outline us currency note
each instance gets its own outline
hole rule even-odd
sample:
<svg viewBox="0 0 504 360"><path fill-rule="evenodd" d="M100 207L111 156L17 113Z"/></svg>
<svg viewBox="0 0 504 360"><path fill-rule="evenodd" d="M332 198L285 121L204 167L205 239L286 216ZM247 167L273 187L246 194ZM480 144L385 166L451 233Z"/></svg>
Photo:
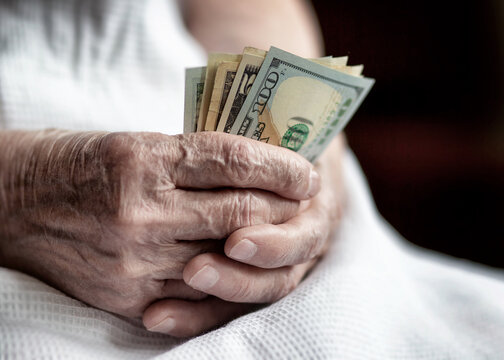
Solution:
<svg viewBox="0 0 504 360"><path fill-rule="evenodd" d="M273 47L269 51L242 107L231 129L230 133L244 136L288 148L299 153L312 162L321 154L332 138L340 132L360 105L374 83L373 79L355 77L326 67Z"/></svg>
<svg viewBox="0 0 504 360"><path fill-rule="evenodd" d="M206 67L192 68L186 70L185 95L184 128L184 133L196 132L204 85L206 72ZM217 94L215 101L213 100L216 89L220 89L219 76L217 73L209 109L207 116L212 120L212 112L216 111L216 118L220 118L225 103L239 63L235 62L223 62L221 64L224 74L222 80L224 85L219 99L219 90ZM317 59L323 64L330 62L332 68L340 69L349 68L345 66L346 62L346 57L336 58L326 57L328 58ZM214 110L213 103L218 103L218 110Z"/></svg>
<svg viewBox="0 0 504 360"><path fill-rule="evenodd" d="M218 123L217 131L229 133L235 121L238 114L246 99L248 92L252 86L267 53L266 51L250 47L244 49L242 60L239 67L232 87ZM348 56L334 58L330 56L310 60L322 65L346 72L353 72L352 67L346 67Z"/></svg>
<svg viewBox="0 0 504 360"><path fill-rule="evenodd" d="M207 118L205 122L205 131L215 131L217 127L217 123L223 111L227 99L237 72L239 64L238 62L231 62L223 61L218 67L215 78L214 86L207 115Z"/></svg>
<svg viewBox="0 0 504 360"><path fill-rule="evenodd" d="M207 65L207 69L205 77L203 93L197 125L197 131L203 131L210 103L213 88L215 79L216 72L220 63L224 61L237 62L241 62L241 55L229 54L213 53L209 55Z"/></svg>
<svg viewBox="0 0 504 360"><path fill-rule="evenodd" d="M197 124L200 108L204 85L206 71L206 67L200 67L196 68L192 68L186 69L185 78L185 93L184 116L184 134L196 132L197 128Z"/></svg>
<svg viewBox="0 0 504 360"><path fill-rule="evenodd" d="M253 83L255 78L266 55L266 51L249 47L244 49L242 58L236 74L235 80L232 85L229 95L225 104L217 127L217 131L224 132L229 132L234 121L241 107L244 102L248 92Z"/></svg>

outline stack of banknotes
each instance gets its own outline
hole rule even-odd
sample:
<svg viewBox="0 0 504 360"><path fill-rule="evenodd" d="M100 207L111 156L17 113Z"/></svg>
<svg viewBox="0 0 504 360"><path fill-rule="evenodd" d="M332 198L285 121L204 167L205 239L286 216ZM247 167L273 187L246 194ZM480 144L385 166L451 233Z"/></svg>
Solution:
<svg viewBox="0 0 504 360"><path fill-rule="evenodd" d="M305 59L274 47L268 51L247 47L241 55L210 53L206 67L186 69L184 133L207 131L217 131L238 135L288 148L299 153L310 161L315 161L332 139L341 131L351 118L373 85L374 80L362 76L363 66L347 66L348 57L326 57L315 59Z"/></svg>

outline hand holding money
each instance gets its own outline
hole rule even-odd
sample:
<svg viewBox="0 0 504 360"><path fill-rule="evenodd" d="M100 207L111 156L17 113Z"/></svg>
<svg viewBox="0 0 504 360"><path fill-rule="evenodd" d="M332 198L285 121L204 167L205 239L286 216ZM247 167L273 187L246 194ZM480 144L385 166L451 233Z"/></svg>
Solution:
<svg viewBox="0 0 504 360"><path fill-rule="evenodd" d="M152 304L167 297L178 304L169 315L177 324L172 333L181 335L196 334L204 329L186 321L185 312L194 305L191 316L215 309L216 299L207 297L207 293L214 293L221 298L247 302L268 302L281 295L281 286L271 292L271 282L279 282L288 272L288 268L271 273L249 268L222 255L223 240L238 230L251 229L245 236L252 236L256 225L282 224L299 214L300 201L313 198L320 190L320 178L314 170L314 166L300 156L287 150L240 137L214 132L174 136L152 133L73 132L60 130L30 131L9 130L0 133L0 188L12 190L0 192L0 265L28 273L93 306L125 316L138 317ZM154 331L168 332L166 324L162 326L152 310L145 313L145 325ZM225 321L240 308L244 312L242 305L230 305L221 300L223 316L218 321ZM215 315L210 314L204 318L206 327L216 326ZM241 285L250 287L250 294L232 290ZM214 268L213 277L201 277L210 267ZM198 287L208 289L205 293L194 289ZM235 234L234 241L243 240ZM227 278L232 273L235 279Z"/></svg>
<svg viewBox="0 0 504 360"><path fill-rule="evenodd" d="M210 54L207 68L188 69L186 75L186 95L184 132L217 131L244 136L253 139L288 148L299 153L310 161L315 161L329 143L346 125L373 85L374 80L361 77L363 66L346 66L347 57L335 58L329 57L307 60L273 47L268 52L252 48L245 48L242 55L220 54Z"/></svg>
<svg viewBox="0 0 504 360"><path fill-rule="evenodd" d="M183 273L184 282L195 289L213 296L194 302L177 299L164 299L154 303L144 312L144 323L149 330L181 337L190 336L209 330L256 308L250 303L270 303L278 300L293 291L309 271L327 251L341 215L345 196L342 179L342 162L344 150L344 142L342 136L338 136L331 143L328 150L317 160L316 171L320 175L321 189L312 199L301 202L296 214L283 222L258 224L241 228L235 231L225 240L224 253L204 253L193 258L185 267ZM286 149L276 148L285 160L303 159L300 156ZM253 143L251 140L229 135L218 134L245 143ZM258 143L257 149L266 148L275 150L274 146ZM202 134L192 134L196 136L218 135L209 132ZM279 179L271 177L270 182L274 183ZM225 218L231 220L232 213ZM214 139L217 145L220 139Z"/></svg>
<svg viewBox="0 0 504 360"><path fill-rule="evenodd" d="M344 202L344 195L342 177L343 139L341 135L330 141L342 128L371 86L372 80L358 78L363 66L346 67L347 58L326 58L310 61L296 58L276 50L267 54L281 53L285 67L261 50L246 48L243 56L220 54L210 55L207 68L188 69L187 77L185 133L212 130L236 134L228 137L242 145L236 156L258 165L254 173L261 178L261 166L268 168L268 157L247 152L251 140L244 138L248 136L270 144L258 144L259 153L278 145L297 151L305 149L303 155L316 154L310 158L315 159L326 145L331 149L319 157L316 168L321 180L321 190L310 199L302 202L296 215L281 223L265 223L240 228L230 234L225 243L225 254L209 253L198 255L186 265L183 275L185 283L197 290L216 296L191 304L181 300L167 299L155 303L145 312L144 322L149 329L179 336L188 336L208 329L250 310L248 303L273 302L291 292L327 249L333 232L337 226ZM326 73L317 64L351 74L357 78ZM285 149L278 149L284 159L299 160L299 155ZM171 318L177 325L168 329L158 319ZM278 81L272 81L273 72L279 74ZM301 104L295 102L304 97L307 101ZM248 114L244 110L247 105L252 109ZM268 180L275 184L277 177L272 177ZM302 174L292 166L292 173ZM312 67L322 71L318 74L313 72ZM156 323L161 325L152 327Z"/></svg>

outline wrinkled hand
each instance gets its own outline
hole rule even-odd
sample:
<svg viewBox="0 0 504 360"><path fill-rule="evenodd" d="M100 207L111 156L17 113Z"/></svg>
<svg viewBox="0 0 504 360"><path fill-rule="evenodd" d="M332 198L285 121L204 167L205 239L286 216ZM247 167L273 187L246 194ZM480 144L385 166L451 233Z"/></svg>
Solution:
<svg viewBox="0 0 504 360"><path fill-rule="evenodd" d="M344 139L340 135L324 153L319 160L316 167L322 179L322 189L313 199L303 202L295 216L278 224L264 223L241 228L231 234L225 244L225 256L217 253L207 253L196 256L185 267L183 275L184 282L193 288L214 296L200 301L187 301L168 299L157 302L147 309L144 315L144 323L148 329L181 337L195 335L228 321L254 308L248 303L268 303L276 301L292 291L328 248L331 234L337 226L344 200L342 176L342 160L344 148Z"/></svg>
<svg viewBox="0 0 504 360"><path fill-rule="evenodd" d="M222 255L222 239L230 236L226 249L246 236L258 245L258 253L248 262L265 267L277 267L301 260L301 256L293 255L283 259L275 258L280 248L267 259L264 255L273 248L264 245L268 238L276 238L279 231L286 231L277 245L286 246L293 241L298 224L304 215L300 214L282 228L256 227L262 224L282 224L297 214L300 200L310 199L320 189L320 178L307 161L290 151L235 136L213 133L172 136L150 133L75 133L48 131L37 133L14 132L1 140L8 150L0 154L0 264L33 274L60 289L94 306L126 316L140 316L152 302L163 298L202 299L209 293L234 301L270 301L286 292L279 292L266 296L268 289L262 289L262 297L253 298L245 289L223 294L222 284L246 280L250 284L266 275L257 268L233 262ZM221 273L219 281L206 288L189 279L207 263ZM199 323L195 321L191 328L198 329ZM293 285L296 276L290 275ZM214 253L196 256L210 251Z"/></svg>

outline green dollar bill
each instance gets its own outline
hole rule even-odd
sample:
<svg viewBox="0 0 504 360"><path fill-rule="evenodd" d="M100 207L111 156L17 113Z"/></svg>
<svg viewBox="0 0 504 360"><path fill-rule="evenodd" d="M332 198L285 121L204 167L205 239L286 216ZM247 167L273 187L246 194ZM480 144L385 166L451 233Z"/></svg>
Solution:
<svg viewBox="0 0 504 360"><path fill-rule="evenodd" d="M374 79L355 77L329 68L273 47L268 53L249 93L234 123L230 133L244 136L288 148L299 153L310 161L314 162L334 137L341 131L351 118L371 88L374 83Z"/></svg>
<svg viewBox="0 0 504 360"><path fill-rule="evenodd" d="M239 64L238 62L232 62L222 61L218 67L216 74L209 107L205 124L205 131L215 131L217 127L217 123L222 113L234 80Z"/></svg>
<svg viewBox="0 0 504 360"><path fill-rule="evenodd" d="M236 76L231 88L217 127L217 131L221 131L229 133L236 117L247 95L248 90L252 85L255 78L266 55L266 51L250 47L245 47L243 54L242 59L237 70Z"/></svg>

